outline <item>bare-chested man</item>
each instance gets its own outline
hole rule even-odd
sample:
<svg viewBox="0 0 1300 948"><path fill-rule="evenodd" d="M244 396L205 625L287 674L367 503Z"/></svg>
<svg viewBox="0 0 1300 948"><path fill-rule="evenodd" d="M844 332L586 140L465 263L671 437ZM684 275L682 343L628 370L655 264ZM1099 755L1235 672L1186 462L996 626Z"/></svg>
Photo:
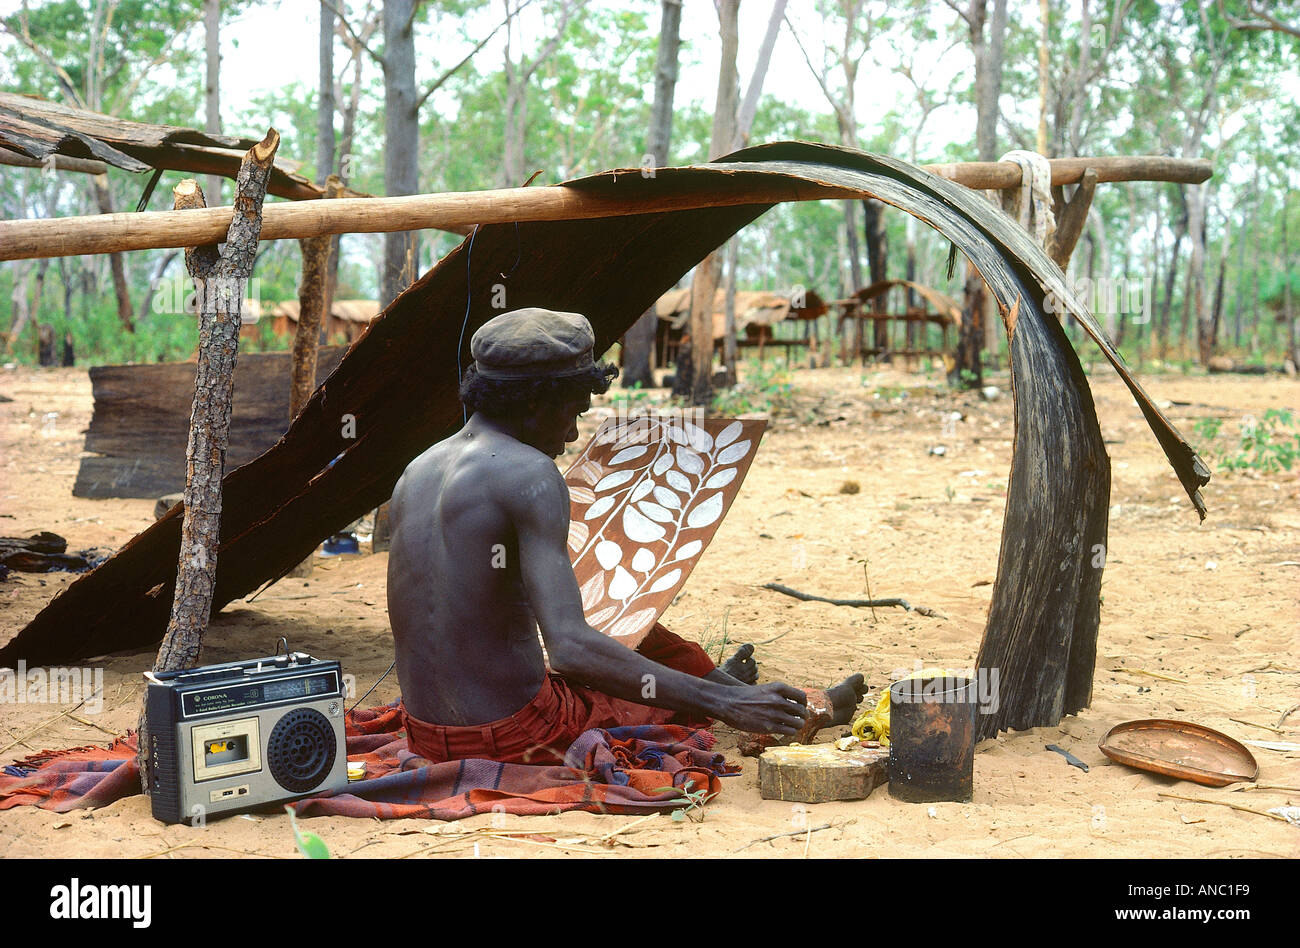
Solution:
<svg viewBox="0 0 1300 948"><path fill-rule="evenodd" d="M566 544L569 521L569 491L554 461L577 436L576 418L590 407L590 394L606 392L616 368L592 362L594 334L583 316L529 308L501 315L481 327L470 343L475 362L462 380L461 397L472 417L458 433L426 450L410 464L395 488L390 509L392 536L386 591L411 750L433 761L479 757L511 762L556 763L569 745L586 728L716 719L746 732L795 734L808 716L804 691L780 682L757 685L751 646L745 646L720 669L700 649L657 626L635 652L587 625ZM835 707L835 723L846 723L866 690L859 674L826 692ZM551 670L550 674L536 633L539 626Z"/></svg>

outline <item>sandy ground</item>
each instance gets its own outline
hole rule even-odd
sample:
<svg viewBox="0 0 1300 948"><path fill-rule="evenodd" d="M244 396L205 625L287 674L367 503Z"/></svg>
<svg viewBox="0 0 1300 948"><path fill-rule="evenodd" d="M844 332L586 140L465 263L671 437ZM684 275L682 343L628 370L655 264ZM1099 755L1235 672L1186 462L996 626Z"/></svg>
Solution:
<svg viewBox="0 0 1300 948"><path fill-rule="evenodd" d="M1096 744L1117 722L1146 717L1178 718L1221 730L1239 739L1300 741L1300 710L1277 733L1264 729L1300 700L1300 471L1269 475L1217 474L1205 492L1211 516L1201 525L1130 397L1108 367L1096 364L1091 380L1114 468L1110 536L1093 704L1058 726L1005 734L977 748L973 802L925 806L897 802L883 788L864 801L799 807L760 798L752 759L696 822L657 817L630 827L610 849L598 841L636 818L585 814L505 819L506 829L532 831L543 839L507 840L425 836L490 826L489 816L453 824L313 818L309 825L339 856L691 856L1294 857L1300 855L1300 828L1231 808L1159 797L1161 791L1266 809L1300 800L1300 754L1255 748L1261 782L1293 789L1231 792L1150 775L1108 761ZM1006 376L990 377L1005 393L994 401L950 393L918 373L838 368L795 372L792 404L774 419L735 508L663 621L681 635L718 646L724 621L731 642L755 641L763 677L825 685L853 671L865 672L873 693L918 663L969 666L976 655L991 595L1013 435ZM44 528L68 537L70 549L118 547L151 522L153 500L85 500L70 496L92 400L85 369L0 370L0 460L0 534L24 536ZM285 579L250 603L231 603L213 624L203 660L215 662L268 654L282 633L296 649L339 660L364 691L384 672L392 658L385 606L386 553L320 560L310 579ZM158 824L139 795L94 812L52 813L28 807L0 812L0 856L296 856L288 820L279 814L215 819L204 829ZM134 725L150 652L97 658L107 685L102 713L58 716L60 705L0 705L0 764L42 749L102 742ZM1300 404L1300 383L1286 378L1168 376L1143 378L1185 432L1207 414L1229 419ZM15 573L0 586L0 641L6 641L74 577ZM947 619L799 602L760 588L772 580L831 597L861 597L865 557L874 596L899 595L941 611ZM1044 747L1055 742L1090 765L1086 774ZM397 697L395 675L370 696L374 704ZM719 747L735 760L736 733L719 726Z"/></svg>

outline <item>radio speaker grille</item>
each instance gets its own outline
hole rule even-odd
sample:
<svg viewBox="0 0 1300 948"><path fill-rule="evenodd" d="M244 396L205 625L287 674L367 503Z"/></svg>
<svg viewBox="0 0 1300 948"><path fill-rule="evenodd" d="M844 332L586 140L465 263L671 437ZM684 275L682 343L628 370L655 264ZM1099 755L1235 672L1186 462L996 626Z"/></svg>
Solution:
<svg viewBox="0 0 1300 948"><path fill-rule="evenodd" d="M308 792L323 782L330 772L337 754L336 737L330 722L321 712L308 708L298 708L283 716L273 729L267 745L267 758L271 775L280 786L293 793Z"/></svg>

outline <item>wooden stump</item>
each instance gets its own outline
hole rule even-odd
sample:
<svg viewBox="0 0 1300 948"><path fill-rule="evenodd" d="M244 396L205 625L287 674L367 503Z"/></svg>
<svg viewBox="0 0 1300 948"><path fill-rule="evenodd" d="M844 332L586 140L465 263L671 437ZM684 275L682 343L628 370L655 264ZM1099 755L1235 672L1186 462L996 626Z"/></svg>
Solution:
<svg viewBox="0 0 1300 948"><path fill-rule="evenodd" d="M810 803L864 799L877 787L887 782L888 749L871 742L840 751L834 743L811 745L793 745L769 748L759 759L759 783L761 796L765 799Z"/></svg>

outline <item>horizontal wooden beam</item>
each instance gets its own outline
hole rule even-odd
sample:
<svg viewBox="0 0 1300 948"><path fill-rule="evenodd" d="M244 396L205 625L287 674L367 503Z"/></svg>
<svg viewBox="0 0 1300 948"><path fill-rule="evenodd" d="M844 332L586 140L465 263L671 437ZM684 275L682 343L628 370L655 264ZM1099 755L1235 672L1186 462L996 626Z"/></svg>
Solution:
<svg viewBox="0 0 1300 948"><path fill-rule="evenodd" d="M53 170L79 172L96 175L106 173L108 166L104 162L94 159L85 159L55 154L51 156L52 162L30 157L0 146L0 164L32 168L45 168L53 166Z"/></svg>
<svg viewBox="0 0 1300 948"><path fill-rule="evenodd" d="M1056 186L1079 183L1086 168L1096 171L1098 183L1132 181L1159 181L1190 184L1202 183L1212 177L1213 167L1210 160L1179 158L1164 156L1115 156L1094 158L1082 157L1051 159L1051 185ZM1013 162L970 162L922 166L927 170L973 189L1007 189L1021 186L1021 167Z"/></svg>
<svg viewBox="0 0 1300 948"><path fill-rule="evenodd" d="M857 191L829 186L766 181L740 184L733 190L677 188L637 202L598 195L587 188L570 186L504 189L361 199L346 199L265 205L261 240L297 238L327 234L393 232L434 228L456 230L479 224L591 219L716 207L858 197ZM234 211L229 206L203 209L0 222L0 260L66 256L147 249L192 247L223 241ZM1138 180L1204 181L1211 174L1210 162L1203 160L1156 157L1054 160L1053 183L1077 181L1085 168L1095 168L1099 181ZM1006 162L927 166L928 170L974 188L1019 186L1020 166Z"/></svg>

